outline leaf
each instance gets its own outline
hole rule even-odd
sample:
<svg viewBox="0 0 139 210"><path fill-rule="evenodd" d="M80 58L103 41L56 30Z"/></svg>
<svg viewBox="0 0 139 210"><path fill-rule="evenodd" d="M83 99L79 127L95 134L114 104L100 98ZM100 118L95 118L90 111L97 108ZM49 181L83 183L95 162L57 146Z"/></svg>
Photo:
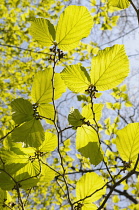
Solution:
<svg viewBox="0 0 139 210"><path fill-rule="evenodd" d="M55 172L47 166L43 164L42 167L42 169L40 179L37 185L43 185L41 184L46 185L47 184L48 185L49 184L50 186L50 180L51 182L54 178L56 174L56 172Z"/></svg>
<svg viewBox="0 0 139 210"><path fill-rule="evenodd" d="M42 18L35 18L31 25L30 29L30 33L33 37L34 39L38 41L44 46L49 46L53 45L53 43L55 40L55 30L53 24L51 24L49 20Z"/></svg>
<svg viewBox="0 0 139 210"><path fill-rule="evenodd" d="M12 110L14 113L12 115L12 117L16 124L20 124L24 122L29 121L32 119L33 119L33 110L32 105L29 101L22 98L20 98L13 100L11 103Z"/></svg>
<svg viewBox="0 0 139 210"><path fill-rule="evenodd" d="M0 188L3 190L10 190L14 188L15 184L15 183L10 176L5 173L6 172L1 171L0 176Z"/></svg>
<svg viewBox="0 0 139 210"><path fill-rule="evenodd" d="M108 5L114 7L121 9L125 9L129 7L130 4L129 0L108 0Z"/></svg>
<svg viewBox="0 0 139 210"><path fill-rule="evenodd" d="M69 124L72 125L76 127L81 126L83 123L84 118L80 113L78 109L74 109L69 113L68 118Z"/></svg>
<svg viewBox="0 0 139 210"><path fill-rule="evenodd" d="M43 152L50 152L54 150L55 150L58 145L58 140L56 135L52 133L48 132L45 132L45 139L42 144L39 148L40 151Z"/></svg>
<svg viewBox="0 0 139 210"><path fill-rule="evenodd" d="M104 106L103 104L93 104L93 109L94 115L93 115L91 106L92 108L92 105L90 104L88 104L84 106L81 113L84 118L85 116L85 121L88 121L92 124L96 124L96 121L97 123L100 119L102 114L102 110ZM94 118L95 116L95 120L94 122Z"/></svg>
<svg viewBox="0 0 139 210"><path fill-rule="evenodd" d="M117 132L116 145L119 153L122 159L127 162L131 161L133 163L132 165L133 167L137 159L139 152L139 123L130 123L125 127ZM136 170L139 170L139 166L138 164L138 169Z"/></svg>
<svg viewBox="0 0 139 210"><path fill-rule="evenodd" d="M102 177L97 174L93 172L89 173L87 173L80 178L76 185L76 197L77 201L81 199L84 199L84 200L80 202L83 204L91 204L91 203L96 201L102 197L106 192L105 182ZM88 195L89 197L85 199L83 198L87 197Z"/></svg>
<svg viewBox="0 0 139 210"><path fill-rule="evenodd" d="M77 65L70 65L65 68L64 69L61 73L61 76L67 86L70 90L75 92L77 93L82 92L80 93L84 93L86 89L87 90L90 84L90 78L85 68L79 64L75 64Z"/></svg>
<svg viewBox="0 0 139 210"><path fill-rule="evenodd" d="M84 156L84 157L89 158L91 163L96 166L97 165L103 160L103 154L102 150L100 146L97 142L89 142L87 145L77 150Z"/></svg>
<svg viewBox="0 0 139 210"><path fill-rule="evenodd" d="M37 147L39 147L42 143L44 139L44 131L42 126L39 120L36 120L35 118L23 124L19 127L15 129L12 133L12 137L13 141L18 142L24 142L26 146Z"/></svg>
<svg viewBox="0 0 139 210"><path fill-rule="evenodd" d="M127 76L129 72L129 63L128 58L126 54L124 49L124 45L114 45L113 47L109 47L104 49L104 50L99 51L98 55L92 58L92 68L90 73L91 81L94 86L96 86L96 89L102 91L110 89L115 87L121 83Z"/></svg>
<svg viewBox="0 0 139 210"><path fill-rule="evenodd" d="M76 149L79 150L81 148L86 146L86 144L87 146L89 142L98 142L98 137L96 132L91 126L83 125L82 126L77 128L76 141Z"/></svg>
<svg viewBox="0 0 139 210"><path fill-rule="evenodd" d="M53 94L52 80L53 78L53 70L52 68L48 68L44 71L40 71L36 73L34 78L31 95L32 96L32 100L36 103L41 104L46 104L50 102L52 102ZM63 81L62 80L59 73L55 73L54 80L54 98L55 100L59 98L64 91L65 93L66 88Z"/></svg>
<svg viewBox="0 0 139 210"><path fill-rule="evenodd" d="M58 45L58 47L62 50L70 50L78 46L79 41L89 35L93 24L92 17L87 8L83 6L79 6L71 5L72 6L68 6L60 16L60 17L56 30L56 41Z"/></svg>
<svg viewBox="0 0 139 210"><path fill-rule="evenodd" d="M51 104L40 104L37 110L38 110L40 116L42 116L46 118L51 119L51 120L48 120L46 119L47 123L53 124L53 121L50 121L53 120L54 120L54 106Z"/></svg>

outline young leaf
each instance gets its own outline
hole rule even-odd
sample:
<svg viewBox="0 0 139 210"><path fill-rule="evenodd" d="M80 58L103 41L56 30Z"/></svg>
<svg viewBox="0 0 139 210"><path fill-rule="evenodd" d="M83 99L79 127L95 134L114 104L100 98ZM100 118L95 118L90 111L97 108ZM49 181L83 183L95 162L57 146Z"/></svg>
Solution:
<svg viewBox="0 0 139 210"><path fill-rule="evenodd" d="M52 124L53 124L53 121L50 121L53 120L54 118L54 106L51 104L46 104L48 103L44 104L40 104L38 108L37 109L39 113L39 115L52 120L48 120L46 118L47 123Z"/></svg>
<svg viewBox="0 0 139 210"><path fill-rule="evenodd" d="M78 46L79 41L89 35L93 24L92 17L87 8L83 6L79 6L71 5L72 6L68 6L60 16L60 17L56 30L56 41L58 45L58 47L62 50L70 50Z"/></svg>
<svg viewBox="0 0 139 210"><path fill-rule="evenodd" d="M125 127L117 132L116 145L119 153L122 159L127 162L131 161L133 164L132 163L133 167L137 159L139 152L139 123L132 123L130 124L129 124ZM139 164L138 166L138 171L139 169Z"/></svg>
<svg viewBox="0 0 139 210"><path fill-rule="evenodd" d="M32 100L36 103L41 104L45 104L51 102L52 102L53 93L52 80L53 74L53 70L52 68L48 68L44 71L40 71L37 73L35 75L32 88L31 97L32 95ZM55 100L59 98L64 91L65 93L66 88L62 79L61 78L59 73L55 73L54 80L54 89L55 87L54 94L54 98Z"/></svg>
<svg viewBox="0 0 139 210"><path fill-rule="evenodd" d="M16 124L20 124L24 122L29 121L32 119L33 119L33 110L32 105L28 100L21 98L20 98L13 100L11 103L12 110L14 113L12 115L12 117Z"/></svg>
<svg viewBox="0 0 139 210"><path fill-rule="evenodd" d="M23 124L19 127L15 129L12 133L12 137L13 141L18 142L23 142L27 145L25 146L39 147L42 143L44 139L44 131L42 126L39 120L36 120L35 118Z"/></svg>
<svg viewBox="0 0 139 210"><path fill-rule="evenodd" d="M129 7L130 4L129 0L108 0L108 5L114 7L121 9L125 9Z"/></svg>
<svg viewBox="0 0 139 210"><path fill-rule="evenodd" d="M56 174L54 171L47 166L43 164L41 170L41 175L39 181L37 185L42 185L43 183L43 186L46 185L50 184L50 181L53 180Z"/></svg>
<svg viewBox="0 0 139 210"><path fill-rule="evenodd" d="M84 156L84 157L89 158L91 163L96 166L97 165L103 160L103 152L98 142L89 142L87 145L77 150Z"/></svg>
<svg viewBox="0 0 139 210"><path fill-rule="evenodd" d="M110 89L115 87L121 83L127 76L129 72L129 63L128 58L126 54L124 49L124 45L118 45L118 44L111 47L106 48L103 50L99 51L98 55L92 58L92 68L90 73L91 81L94 86L96 86L96 89L102 91Z"/></svg>
<svg viewBox="0 0 139 210"><path fill-rule="evenodd" d="M38 41L44 46L49 46L53 45L53 43L55 40L55 30L53 24L51 24L49 20L42 18L35 18L31 25L30 29L30 33L33 37L34 39Z"/></svg>
<svg viewBox="0 0 139 210"><path fill-rule="evenodd" d="M58 144L57 136L54 134L49 132L45 132L45 139L42 144L39 148L40 151L43 152L50 152L56 149L56 148Z"/></svg>
<svg viewBox="0 0 139 210"><path fill-rule="evenodd" d="M76 143L76 149L78 150L83 147L87 146L89 142L98 142L98 137L96 132L91 126L85 125L80 126L82 127L77 128Z"/></svg>
<svg viewBox="0 0 139 210"><path fill-rule="evenodd" d="M74 126L77 127L82 125L83 124L83 120L84 118L80 113L78 109L75 109L73 110L69 113L68 118L69 124Z"/></svg>
<svg viewBox="0 0 139 210"><path fill-rule="evenodd" d="M97 124L94 122L96 121L97 123L100 119L102 114L102 110L104 106L103 104L94 104L93 107L93 111L95 114L93 115L91 106L92 108L92 105L90 104L88 104L84 106L81 113L84 118L85 116L85 121L88 121L92 124ZM94 120L95 117L95 121Z"/></svg>
<svg viewBox="0 0 139 210"><path fill-rule="evenodd" d="M82 92L80 93L84 93L86 89L88 89L89 84L90 86L90 78L85 68L79 64L75 64L77 65L72 65L68 66L61 72L61 76L68 88L73 91L77 93Z"/></svg>
<svg viewBox="0 0 139 210"><path fill-rule="evenodd" d="M84 200L80 202L83 204L83 209L85 210L86 208L85 209L86 204L91 204L91 203L96 201L102 197L106 192L105 182L102 177L97 174L93 172L89 173L87 173L81 177L79 181L77 182L76 187L76 197L77 201L81 199L84 199ZM87 197L87 196L89 197L85 199L83 198Z"/></svg>

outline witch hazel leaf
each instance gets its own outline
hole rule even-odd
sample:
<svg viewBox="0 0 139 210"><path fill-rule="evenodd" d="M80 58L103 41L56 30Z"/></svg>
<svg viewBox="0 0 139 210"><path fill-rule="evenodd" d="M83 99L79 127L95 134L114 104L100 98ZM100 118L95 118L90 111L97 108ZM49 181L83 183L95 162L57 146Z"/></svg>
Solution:
<svg viewBox="0 0 139 210"><path fill-rule="evenodd" d="M118 44L111 47L106 48L103 50L99 51L98 55L92 58L92 66L90 74L91 80L92 85L96 87L97 90L104 91L115 87L121 83L128 75L129 71L129 61L127 56L125 52L124 45L118 45Z"/></svg>
<svg viewBox="0 0 139 210"><path fill-rule="evenodd" d="M46 70L42 71L40 71L37 73L35 75L32 88L31 97L32 95L32 100L36 103L41 104L45 104L51 102L52 102L53 98L53 89L52 85L53 73L53 69L51 68L47 68ZM54 98L55 100L59 98L66 89L64 82L63 82L59 73L55 73L54 80Z"/></svg>
<svg viewBox="0 0 139 210"><path fill-rule="evenodd" d="M85 121L88 121L92 124L96 124L96 121L97 123L100 119L102 114L102 110L104 106L103 104L93 104L93 106L92 108L92 104L88 104L84 106L81 113L82 115L85 119ZM93 112L92 111L93 108ZM94 112L94 114L92 113Z"/></svg>
<svg viewBox="0 0 139 210"><path fill-rule="evenodd" d="M78 64L74 65L70 65L65 68L64 69L61 73L61 77L64 81L67 86L70 90L75 92L77 93L82 92L80 93L84 93L86 89L87 90L90 84L90 78L86 70L83 66L80 65L82 64Z"/></svg>
<svg viewBox="0 0 139 210"><path fill-rule="evenodd" d="M74 109L69 113L68 118L69 124L72 125L76 127L81 126L83 123L84 118L80 113L78 109Z"/></svg>
<svg viewBox="0 0 139 210"><path fill-rule="evenodd" d="M84 205L85 204L91 204L91 203L96 201L101 198L106 193L106 189L105 184L106 184L103 178L97 174L93 172L90 173L87 173L80 178L76 185L76 197L77 201L81 199L83 199L84 200L80 202ZM85 197L89 197L85 199L84 199Z"/></svg>
<svg viewBox="0 0 139 210"><path fill-rule="evenodd" d="M89 35L93 24L92 17L90 13L87 8L83 6L79 6L71 5L72 6L68 6L60 16L60 17L56 30L56 41L58 45L58 47L62 50L70 50L78 46L79 41Z"/></svg>
<svg viewBox="0 0 139 210"><path fill-rule="evenodd" d="M11 102L12 112L13 110L12 118L15 122L16 124L20 124L24 122L29 121L32 119L33 119L33 112L34 114L33 110L32 105L28 100L21 98L19 98L14 100Z"/></svg>
<svg viewBox="0 0 139 210"><path fill-rule="evenodd" d="M128 0L108 0L108 5L114 7L118 8L119 9L125 9L129 7L130 3L130 1Z"/></svg>
<svg viewBox="0 0 139 210"><path fill-rule="evenodd" d="M53 43L55 39L55 30L53 24L51 24L49 20L42 18L35 18L31 25L30 29L30 33L33 37L33 38L39 42L44 46L49 46L53 45Z"/></svg>
<svg viewBox="0 0 139 210"><path fill-rule="evenodd" d="M35 148L40 146L44 140L44 131L42 126L39 120L36 120L35 118L23 124L19 127L15 129L14 130L12 133L12 140L16 142L24 142L26 146L28 146L35 147Z"/></svg>
<svg viewBox="0 0 139 210"><path fill-rule="evenodd" d="M124 161L133 163L131 164L134 168L134 165L137 159L139 152L139 123L131 123L122 129L117 131L117 136L116 140L115 140L118 151L120 155L123 160ZM137 170L139 171L139 166L138 164Z"/></svg>
<svg viewBox="0 0 139 210"><path fill-rule="evenodd" d="M54 150L55 150L58 145L58 143L57 136L54 134L49 132L45 132L45 139L40 147L39 146L39 151L44 152L50 152Z"/></svg>

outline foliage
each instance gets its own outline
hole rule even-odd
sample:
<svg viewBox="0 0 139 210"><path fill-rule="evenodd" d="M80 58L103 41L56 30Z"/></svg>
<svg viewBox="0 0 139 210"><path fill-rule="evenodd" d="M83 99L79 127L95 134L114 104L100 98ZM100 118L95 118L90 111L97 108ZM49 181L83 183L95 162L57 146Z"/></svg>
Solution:
<svg viewBox="0 0 139 210"><path fill-rule="evenodd" d="M94 25L99 23L100 13L93 15L93 7L90 11L84 6L71 5L66 7L59 1L42 1L31 4L27 1L3 1L2 8L3 12L1 20L3 28L2 42L1 83L1 121L0 174L0 209L56 209L91 210L109 209L108 200L112 198L114 210L118 207L121 195L133 202L126 206L130 209L138 209L139 188L138 184L139 158L139 122L133 122L121 128L120 123L122 118L120 112L123 106L131 107L132 105L126 92L126 85L119 86L129 74L129 61L123 45L116 44L103 50L92 48L91 43L85 44L81 40L88 37ZM66 120L63 128L60 124L62 120L58 107L62 100L63 95L70 91L78 98L77 102L82 101L81 108L71 108L70 112L66 114ZM128 8L130 1L125 0L119 1L109 0L103 2L103 15L107 21L103 23L101 29L112 28L116 23L117 17L112 25L106 11ZM111 89L111 93L116 103L106 102L107 110L117 114L111 120L108 116L103 122L101 118L105 107L101 100L101 93ZM92 64L88 67L84 67L82 61L89 58ZM74 56L79 53L80 62L73 64ZM74 132L73 138L67 135L65 131ZM132 195L137 195L135 199L127 190L132 187ZM89 1L92 7L96 5L96 1ZM130 181L131 177L135 178L134 184ZM4 48L8 49L4 55ZM120 194L113 195L114 191ZM13 12L15 6L17 13ZM121 184L121 189L116 188ZM47 6L47 12L43 9ZM42 47L42 52L38 47Z"/></svg>

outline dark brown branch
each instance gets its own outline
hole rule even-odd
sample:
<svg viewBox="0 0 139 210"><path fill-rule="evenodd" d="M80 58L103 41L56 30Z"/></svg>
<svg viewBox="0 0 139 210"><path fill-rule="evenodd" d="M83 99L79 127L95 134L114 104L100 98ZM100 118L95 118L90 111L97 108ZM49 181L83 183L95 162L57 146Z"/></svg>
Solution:
<svg viewBox="0 0 139 210"><path fill-rule="evenodd" d="M103 208L107 201L110 197L112 193L119 184L120 186L121 182L122 182L130 177L134 174L135 174L136 169L139 162L139 153L134 167L133 170L132 170L125 176L114 184L111 188L111 189L105 198L100 206L97 210L101 210Z"/></svg>

